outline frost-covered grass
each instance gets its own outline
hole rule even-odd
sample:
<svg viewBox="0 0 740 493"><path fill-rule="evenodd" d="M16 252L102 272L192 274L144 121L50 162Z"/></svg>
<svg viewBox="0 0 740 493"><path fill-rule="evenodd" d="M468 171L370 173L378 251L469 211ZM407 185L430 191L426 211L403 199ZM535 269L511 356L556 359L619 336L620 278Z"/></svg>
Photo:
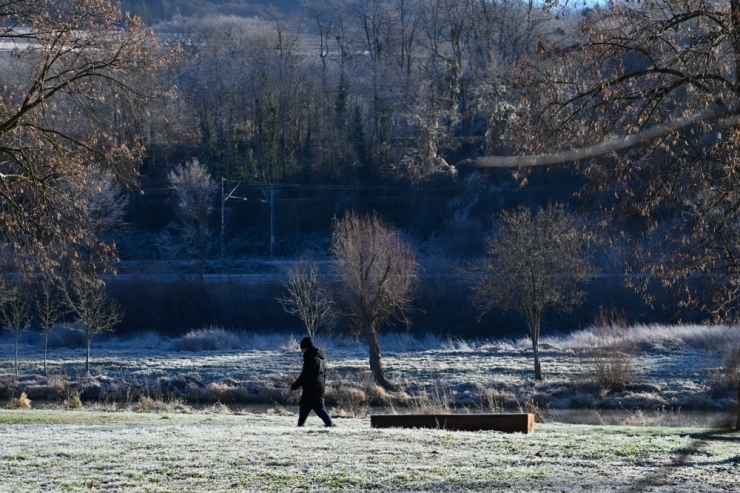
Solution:
<svg viewBox="0 0 740 493"><path fill-rule="evenodd" d="M727 350L740 346L740 330L736 327L714 326L636 326L622 332L639 349L630 360L636 375L631 385L618 389L603 389L593 384L584 356L593 347L612 343L590 329L563 336L547 336L540 343L545 382L534 382L531 343L527 340L458 340L429 335L419 339L405 334L389 334L382 336L383 362L387 374L402 389L389 397L397 400L412 399L431 387L442 388L451 405L475 407L484 396L492 396L508 408L527 402L550 408L669 408L730 410L737 398L730 381L721 376ZM181 338L169 339L149 332L126 338L110 337L92 341L92 378L83 378L85 349L59 340L49 352L51 378L42 377L42 348L39 336L28 335L21 346L21 377L15 381L12 376L13 341L7 334L0 339L0 373L0 396L23 390L35 402L60 400L60 394L78 391L84 400L134 400L141 396L170 396L197 402L286 402L286 389L300 371L301 359L296 340L302 335L276 334L256 334L212 328L195 331ZM373 390L368 374L368 353L365 345L349 337L318 337L317 344L325 348L329 363L329 400L334 397L340 385L353 386L379 405L386 396Z"/></svg>
<svg viewBox="0 0 740 493"><path fill-rule="evenodd" d="M4 440L0 452L0 492L97 491L163 492L288 491L507 491L530 492L553 491L736 491L740 468L737 434L685 429L540 425L532 435L489 432L453 432L442 430L372 429L367 419L338 420L336 429L324 429L313 416L305 429L294 428L294 417L268 415L160 414L108 413L79 411L0 411L0 433Z"/></svg>

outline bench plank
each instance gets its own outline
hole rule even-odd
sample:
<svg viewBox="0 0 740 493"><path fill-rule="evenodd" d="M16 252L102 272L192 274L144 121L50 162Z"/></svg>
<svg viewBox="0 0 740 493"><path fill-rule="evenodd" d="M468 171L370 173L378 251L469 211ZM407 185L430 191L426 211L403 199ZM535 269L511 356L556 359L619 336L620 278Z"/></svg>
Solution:
<svg viewBox="0 0 740 493"><path fill-rule="evenodd" d="M395 415L371 415L371 427L378 428L398 427L405 428L435 428L460 431L474 431L489 430L507 432L533 433L535 429L535 421L534 414L516 413L518 414L417 414Z"/></svg>

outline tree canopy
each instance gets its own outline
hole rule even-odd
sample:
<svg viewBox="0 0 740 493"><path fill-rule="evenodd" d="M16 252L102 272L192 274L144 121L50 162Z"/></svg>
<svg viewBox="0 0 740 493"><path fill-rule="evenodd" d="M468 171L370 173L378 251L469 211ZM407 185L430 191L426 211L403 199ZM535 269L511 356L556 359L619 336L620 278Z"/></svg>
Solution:
<svg viewBox="0 0 740 493"><path fill-rule="evenodd" d="M50 259L53 245L61 241L81 246L70 250L106 255L107 246L90 238L82 226L89 223L86 197L94 194L85 193L92 169L99 168L110 170L117 179L129 184L135 183L143 149L138 137L125 138L119 127L133 123L119 118L123 109L144 100L142 77L156 64L159 53L152 33L143 27L140 20L123 15L117 7L104 0L76 0L57 2L33 0L0 0L0 45L11 50L12 59L3 59L3 63L12 63L13 70L0 69L0 227L5 238L25 253L37 259ZM58 255L71 251L57 248Z"/></svg>
<svg viewBox="0 0 740 493"><path fill-rule="evenodd" d="M606 8L595 8L582 20L579 38L574 43L540 43L537 55L530 58L518 73L518 82L524 90L517 126L517 147L521 154L565 152L563 161L580 157L571 150L631 138L625 150L604 147L606 156L589 161L585 169L595 192L608 192L616 198L614 209L640 226L656 249L641 252L647 280L657 277L670 284L700 272L714 293L702 299L718 314L736 313L740 263L738 211L740 207L738 190L740 86L740 1L718 2L707 0L610 1Z"/></svg>

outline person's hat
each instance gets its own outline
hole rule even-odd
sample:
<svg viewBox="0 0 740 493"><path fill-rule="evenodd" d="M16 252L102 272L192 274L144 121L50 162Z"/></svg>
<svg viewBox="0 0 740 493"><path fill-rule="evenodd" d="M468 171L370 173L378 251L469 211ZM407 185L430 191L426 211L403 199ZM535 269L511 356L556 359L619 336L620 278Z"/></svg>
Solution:
<svg viewBox="0 0 740 493"><path fill-rule="evenodd" d="M305 349L309 348L313 346L313 341L311 337L304 337L300 343L300 347L301 349Z"/></svg>

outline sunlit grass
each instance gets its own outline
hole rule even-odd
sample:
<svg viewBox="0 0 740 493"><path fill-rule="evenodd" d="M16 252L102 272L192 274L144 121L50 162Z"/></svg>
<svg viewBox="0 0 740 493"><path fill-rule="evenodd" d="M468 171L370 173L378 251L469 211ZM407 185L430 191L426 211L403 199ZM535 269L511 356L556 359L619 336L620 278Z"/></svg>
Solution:
<svg viewBox="0 0 740 493"><path fill-rule="evenodd" d="M518 491L627 491L640 483L645 487L639 491L734 491L740 471L737 434L694 429L592 426L538 425L533 435L486 432L451 432L443 430L371 429L368 419L338 419L338 428L325 430L313 416L305 429L294 428L294 417L261 415L110 413L83 411L5 411L0 411L0 432L4 441L0 453L0 491L87 491L93 489L116 491L352 491L370 489L382 491L488 491L499 489Z"/></svg>

